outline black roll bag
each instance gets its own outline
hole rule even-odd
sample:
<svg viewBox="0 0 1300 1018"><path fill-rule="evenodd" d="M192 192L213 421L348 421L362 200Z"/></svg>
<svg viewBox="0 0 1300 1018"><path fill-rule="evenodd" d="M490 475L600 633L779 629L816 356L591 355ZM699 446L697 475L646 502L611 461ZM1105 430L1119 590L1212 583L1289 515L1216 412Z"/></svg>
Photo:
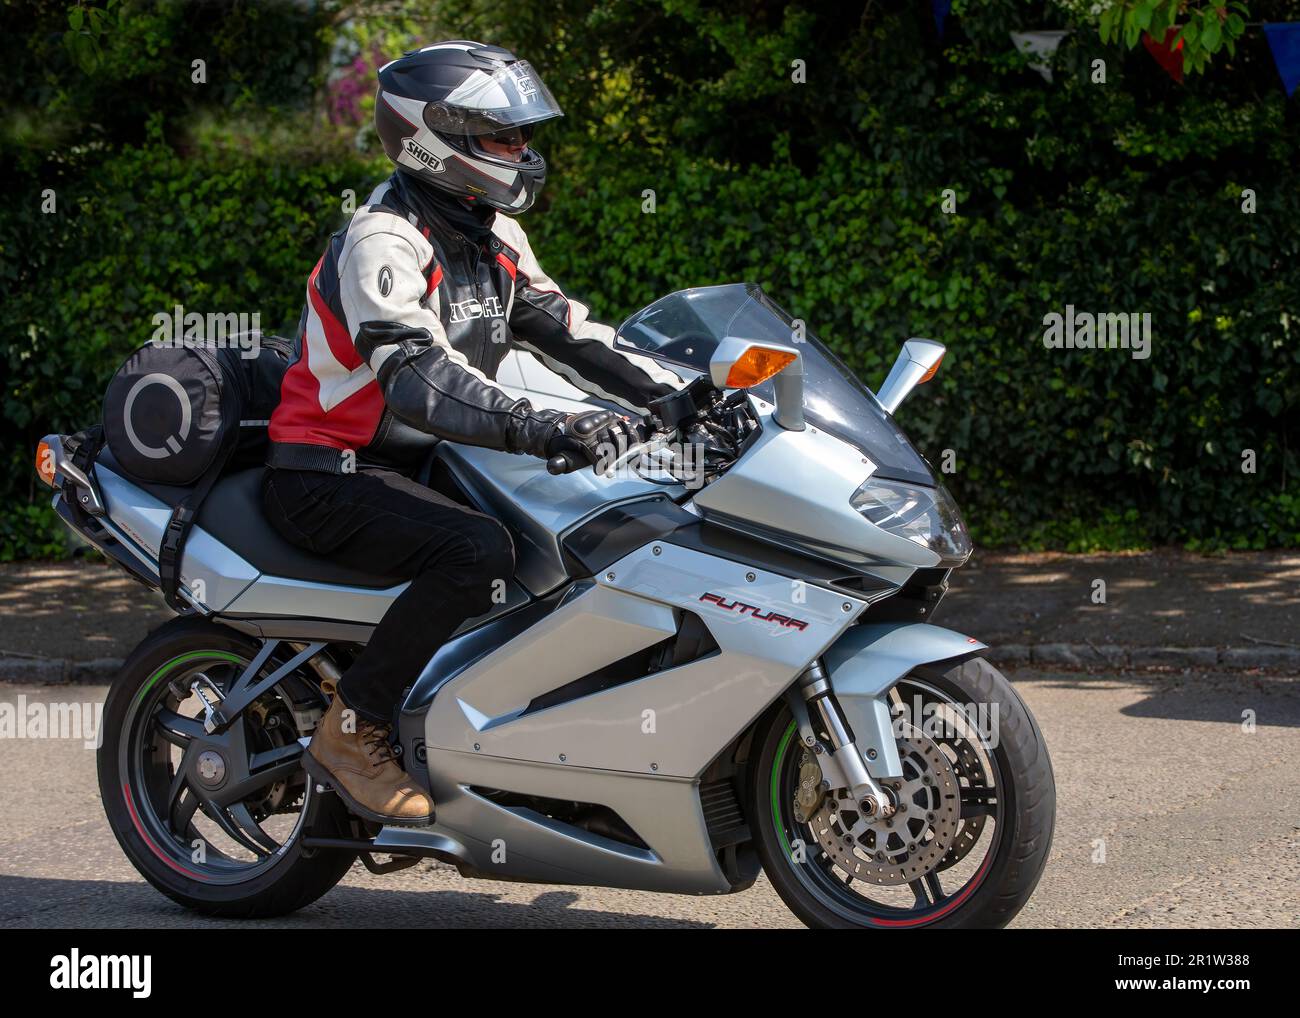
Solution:
<svg viewBox="0 0 1300 1018"><path fill-rule="evenodd" d="M230 467L260 464L266 455L268 421L279 399L280 384L292 353L292 343L276 336L253 336L253 342L218 347L198 342L145 344L129 356L110 381L103 403L103 438L129 480L191 488L190 492L174 507L163 536L159 554L160 585L168 605L180 612L192 610L178 594L180 562L185 540L202 503L218 478Z"/></svg>

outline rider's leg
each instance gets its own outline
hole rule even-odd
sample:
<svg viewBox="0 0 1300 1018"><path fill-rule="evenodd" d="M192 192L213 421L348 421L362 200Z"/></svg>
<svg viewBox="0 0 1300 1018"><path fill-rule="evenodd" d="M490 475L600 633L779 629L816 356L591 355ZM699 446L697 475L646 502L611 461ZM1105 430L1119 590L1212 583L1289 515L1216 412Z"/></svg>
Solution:
<svg viewBox="0 0 1300 1018"><path fill-rule="evenodd" d="M513 575L513 550L508 533L496 519L471 511L394 472L365 470L347 475L268 469L264 489L264 509L273 526L286 538L314 552L373 572L412 577L409 587L390 606L365 649L344 675L338 694L312 742L310 756L325 767L355 806L387 820L416 823L432 810L432 803L385 753L385 744L375 733L386 734L403 689L412 683L436 650L464 620L489 610L495 581L506 581ZM356 713L354 720L344 713L345 707Z"/></svg>

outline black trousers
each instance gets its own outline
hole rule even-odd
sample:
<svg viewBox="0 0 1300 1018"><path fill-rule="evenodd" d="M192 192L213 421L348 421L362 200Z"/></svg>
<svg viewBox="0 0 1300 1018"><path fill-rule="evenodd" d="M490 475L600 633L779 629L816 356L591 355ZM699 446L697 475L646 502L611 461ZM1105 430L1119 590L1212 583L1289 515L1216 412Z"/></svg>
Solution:
<svg viewBox="0 0 1300 1018"><path fill-rule="evenodd" d="M403 690L413 683L435 652L465 620L490 609L495 581L508 582L514 571L513 545L506 529L495 519L469 509L394 471L365 468L348 475L267 467L263 483L263 507L268 520L285 539L305 549L357 568L411 579L409 587L391 604L366 647L344 675L339 690L344 703L370 722L390 723Z"/></svg>

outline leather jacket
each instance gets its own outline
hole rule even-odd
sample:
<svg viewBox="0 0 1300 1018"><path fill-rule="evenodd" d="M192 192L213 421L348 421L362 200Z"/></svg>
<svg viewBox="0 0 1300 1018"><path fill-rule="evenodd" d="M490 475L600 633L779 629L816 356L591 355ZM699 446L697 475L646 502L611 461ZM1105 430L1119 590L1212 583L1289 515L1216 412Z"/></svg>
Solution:
<svg viewBox="0 0 1300 1018"><path fill-rule="evenodd" d="M438 439L542 456L559 412L534 409L528 400L514 398L494 382L496 370L513 345L526 350L579 388L634 412L681 385L681 380L649 358L615 349L612 329L590 320L586 306L569 299L541 268L520 225L506 215L467 208L397 171L332 239L310 276L295 356L283 379L280 402L270 419L270 466L343 472L353 463L413 471Z"/></svg>

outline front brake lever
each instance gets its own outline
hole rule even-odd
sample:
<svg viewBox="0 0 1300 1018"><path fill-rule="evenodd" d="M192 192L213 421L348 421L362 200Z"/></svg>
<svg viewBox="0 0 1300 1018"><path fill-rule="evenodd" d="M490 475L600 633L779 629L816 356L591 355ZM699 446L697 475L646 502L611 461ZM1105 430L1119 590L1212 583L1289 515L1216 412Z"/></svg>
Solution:
<svg viewBox="0 0 1300 1018"><path fill-rule="evenodd" d="M599 469L599 464L593 464L593 470L599 475L608 479L613 477L616 472L631 462L646 454L658 451L667 445L667 435L656 435L645 441L631 447L618 457L603 470Z"/></svg>

